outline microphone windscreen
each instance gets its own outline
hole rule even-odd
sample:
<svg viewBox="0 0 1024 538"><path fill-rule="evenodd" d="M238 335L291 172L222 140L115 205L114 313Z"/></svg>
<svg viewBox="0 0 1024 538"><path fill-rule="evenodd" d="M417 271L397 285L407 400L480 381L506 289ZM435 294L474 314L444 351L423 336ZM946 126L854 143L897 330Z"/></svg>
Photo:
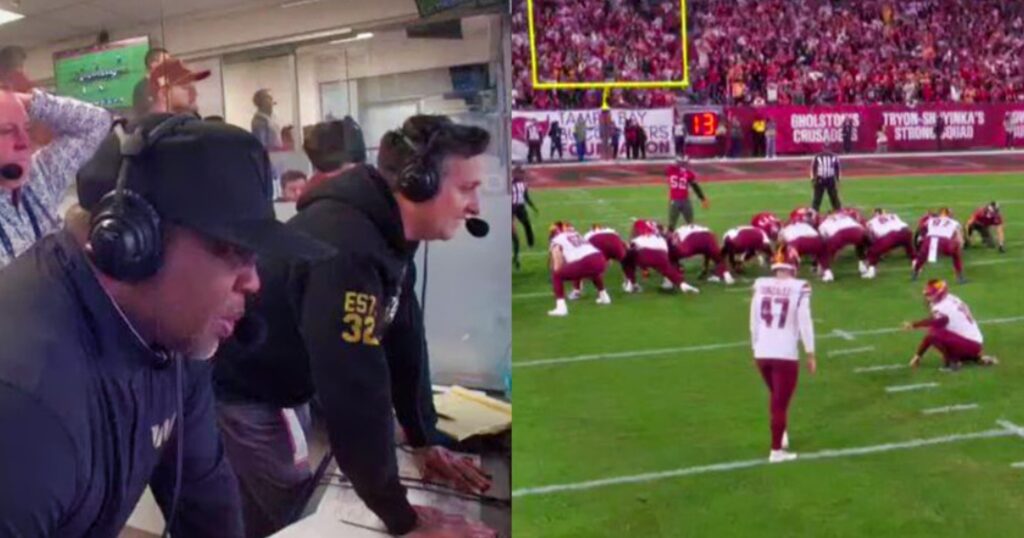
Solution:
<svg viewBox="0 0 1024 538"><path fill-rule="evenodd" d="M487 236L489 232L489 224L482 219L474 217L466 219L465 225L468 232L475 237L480 238Z"/></svg>
<svg viewBox="0 0 1024 538"><path fill-rule="evenodd" d="M266 320L260 315L253 313L246 313L239 321L235 328L234 335L235 342L245 351L252 351L263 345L267 338L268 326Z"/></svg>
<svg viewBox="0 0 1024 538"><path fill-rule="evenodd" d="M0 167L0 177L6 180L17 180L21 178L23 174L23 169L19 164L11 163Z"/></svg>

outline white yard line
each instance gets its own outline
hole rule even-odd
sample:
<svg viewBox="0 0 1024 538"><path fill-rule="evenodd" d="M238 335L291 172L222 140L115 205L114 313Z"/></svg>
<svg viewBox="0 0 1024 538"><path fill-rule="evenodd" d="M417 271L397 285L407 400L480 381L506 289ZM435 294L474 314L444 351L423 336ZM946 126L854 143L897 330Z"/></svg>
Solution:
<svg viewBox="0 0 1024 538"><path fill-rule="evenodd" d="M962 411L977 409L979 405L975 403L970 403L968 404L959 404L941 407L931 408L922 410L922 414L928 415L935 414L941 414Z"/></svg>
<svg viewBox="0 0 1024 538"><path fill-rule="evenodd" d="M862 347L829 351L826 355L830 357L846 355L861 353L869 351L872 351L876 349L874 346L866 346Z"/></svg>
<svg viewBox="0 0 1024 538"><path fill-rule="evenodd" d="M903 369L907 367L907 365L901 364L893 364L889 365L879 365L867 367L861 367L853 369L854 373L867 373L881 371L887 371L892 370Z"/></svg>
<svg viewBox="0 0 1024 538"><path fill-rule="evenodd" d="M619 352L590 354L554 358L519 361L513 363L513 368L522 368L604 360L612 360L653 356L743 347L750 347L749 339L735 342L639 350L632 350ZM897 327L887 327L878 329L855 331L849 331L850 335L865 336L887 334L900 332L904 329ZM1013 323L1024 321L1024 315L1006 318L997 318L978 321L983 325L991 325ZM819 340L835 338L835 334L828 334L817 337Z"/></svg>
<svg viewBox="0 0 1024 538"><path fill-rule="evenodd" d="M835 328L832 332L833 335L847 341L851 341L855 340L855 336L847 331L843 331Z"/></svg>
<svg viewBox="0 0 1024 538"><path fill-rule="evenodd" d="M1024 427L1019 426L1007 420L1001 420L996 421L1000 426L1018 436L1024 439Z"/></svg>
<svg viewBox="0 0 1024 538"><path fill-rule="evenodd" d="M886 393L895 393L928 389L939 387L939 383L935 382L928 382L930 383L925 383L905 385L891 386L885 388Z"/></svg>
<svg viewBox="0 0 1024 538"><path fill-rule="evenodd" d="M1020 462L1012 463L1011 466L1013 468L1024 468L1024 461Z"/></svg>
<svg viewBox="0 0 1024 538"><path fill-rule="evenodd" d="M754 459L683 468L665 471L613 477L580 482L525 488L514 490L511 496L518 497L533 496L572 491L584 491L602 487L624 484L649 482L686 476L731 471L768 465L767 459ZM900 442L842 449L831 449L808 453L800 453L798 459L789 463L798 463L803 461L851 457L953 443L970 440L996 438L1017 435L1016 431L1003 427L978 432L948 435L939 437L923 438Z"/></svg>

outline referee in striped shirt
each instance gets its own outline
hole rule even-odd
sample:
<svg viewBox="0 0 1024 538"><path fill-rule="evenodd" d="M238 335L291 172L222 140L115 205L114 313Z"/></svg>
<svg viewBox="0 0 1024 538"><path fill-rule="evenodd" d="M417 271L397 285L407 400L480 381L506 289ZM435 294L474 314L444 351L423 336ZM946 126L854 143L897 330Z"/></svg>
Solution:
<svg viewBox="0 0 1024 538"><path fill-rule="evenodd" d="M823 195L826 191L833 211L841 209L841 203L839 199L837 187L840 179L840 166L839 157L831 151L831 147L827 144L822 151L813 157L811 168L811 176L813 187L813 197L812 208L819 213Z"/></svg>
<svg viewBox="0 0 1024 538"><path fill-rule="evenodd" d="M527 185L525 181L525 172L522 165L519 164L514 167L512 174L512 206L514 218L519 220L523 227L525 232L528 247L532 248L534 244L534 234L526 206L529 205L535 212L539 212L529 195ZM518 269L519 263L518 264L519 243L518 236L515 232L515 227L513 221L513 260Z"/></svg>

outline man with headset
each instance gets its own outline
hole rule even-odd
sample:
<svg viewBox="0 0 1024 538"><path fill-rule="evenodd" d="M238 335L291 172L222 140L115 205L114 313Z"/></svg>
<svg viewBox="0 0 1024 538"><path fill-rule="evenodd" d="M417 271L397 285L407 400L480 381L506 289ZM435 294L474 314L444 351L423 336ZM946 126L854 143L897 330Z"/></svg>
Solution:
<svg viewBox="0 0 1024 538"><path fill-rule="evenodd" d="M415 116L381 138L377 168L359 165L305 192L289 225L335 247L339 253L329 261L313 264L263 260L258 268L264 287L253 309L269 322L266 343L250 353L228 343L215 361L219 422L231 464L239 477L248 537L268 536L292 521L302 508L311 478L304 429L308 428L306 404L315 396L324 415L334 458L360 498L384 523L390 533L414 536L489 536L493 533L477 524L443 516L439 511L410 505L396 465L394 420L396 416L425 479L448 480L466 490L486 491L491 483L478 467L435 445L435 421L422 316L413 289L415 279L413 257L419 241L451 239L462 225L479 213L478 189L482 173L481 156L489 145L489 134L481 128L457 125L444 116Z"/></svg>
<svg viewBox="0 0 1024 538"><path fill-rule="evenodd" d="M56 97L40 91L26 94L0 90L0 267L6 265L37 241L60 227L58 209L78 168L91 157L109 130L111 120L108 112L100 108L68 98ZM29 130L30 121L45 125L56 137L45 146L34 152Z"/></svg>
<svg viewBox="0 0 1024 538"><path fill-rule="evenodd" d="M66 230L47 236L0 273L0 432L0 537L117 537L149 484L174 536L232 538L243 536L238 485L224 454L216 426L208 360L242 320L246 297L259 291L254 253L313 259L332 254L330 248L276 221L267 191L268 157L257 139L238 128L180 116L151 116L129 135L119 126L79 174L78 195L90 219L75 216L67 225L88 230Z"/></svg>

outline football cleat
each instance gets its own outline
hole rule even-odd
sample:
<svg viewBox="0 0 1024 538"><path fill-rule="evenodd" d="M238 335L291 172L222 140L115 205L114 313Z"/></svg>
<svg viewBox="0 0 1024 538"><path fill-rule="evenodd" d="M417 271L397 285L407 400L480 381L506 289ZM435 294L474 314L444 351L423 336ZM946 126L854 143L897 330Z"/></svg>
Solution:
<svg viewBox="0 0 1024 538"><path fill-rule="evenodd" d="M980 361L982 365L987 366L993 366L999 364L999 360L994 356L984 355L986 356L982 356Z"/></svg>
<svg viewBox="0 0 1024 538"><path fill-rule="evenodd" d="M663 278L662 284L661 285L661 289L664 290L672 290L674 286L673 285L671 281L667 278Z"/></svg>
<svg viewBox="0 0 1024 538"><path fill-rule="evenodd" d="M582 296L582 291L578 289L573 289L567 296L568 300L572 301L577 300Z"/></svg>
<svg viewBox="0 0 1024 538"><path fill-rule="evenodd" d="M861 274L862 278L867 279L874 279L877 275L875 266L868 266L867 270Z"/></svg>
<svg viewBox="0 0 1024 538"><path fill-rule="evenodd" d="M860 273L863 274L867 272L868 268L867 264L863 261L859 261L858 264L858 268Z"/></svg>
<svg viewBox="0 0 1024 538"><path fill-rule="evenodd" d="M606 305L611 304L611 300L609 294L608 296L607 290L601 290L598 295L598 297L595 302L600 305Z"/></svg>
<svg viewBox="0 0 1024 538"><path fill-rule="evenodd" d="M727 285L731 285L735 283L735 280L730 272L726 271L725 271L723 275L725 284Z"/></svg>
<svg viewBox="0 0 1024 538"><path fill-rule="evenodd" d="M781 463L791 461L797 459L797 454L788 452L785 450L773 450L770 452L769 461L771 463Z"/></svg>
<svg viewBox="0 0 1024 538"><path fill-rule="evenodd" d="M564 299L560 299L556 301L556 307L548 312L548 316L559 317L563 317L568 315L568 310L567 305Z"/></svg>
<svg viewBox="0 0 1024 538"><path fill-rule="evenodd" d="M679 289L684 293L690 293L699 294L701 290L684 282L680 284Z"/></svg>
<svg viewBox="0 0 1024 538"><path fill-rule="evenodd" d="M715 283L721 282L721 278L720 278L716 275L710 275L707 280L710 282Z"/></svg>
<svg viewBox="0 0 1024 538"><path fill-rule="evenodd" d="M831 270L830 269L826 269L823 274L821 278L822 282L830 282L834 281L834 276Z"/></svg>

